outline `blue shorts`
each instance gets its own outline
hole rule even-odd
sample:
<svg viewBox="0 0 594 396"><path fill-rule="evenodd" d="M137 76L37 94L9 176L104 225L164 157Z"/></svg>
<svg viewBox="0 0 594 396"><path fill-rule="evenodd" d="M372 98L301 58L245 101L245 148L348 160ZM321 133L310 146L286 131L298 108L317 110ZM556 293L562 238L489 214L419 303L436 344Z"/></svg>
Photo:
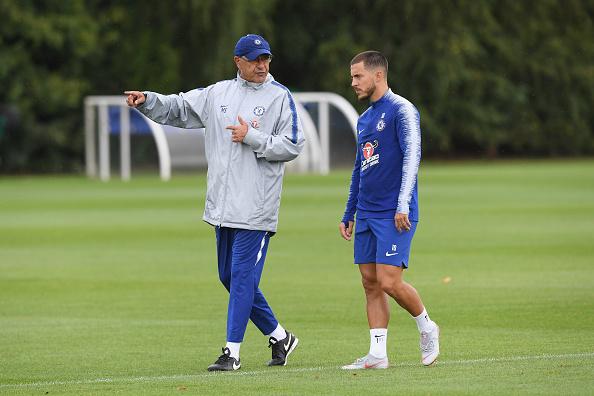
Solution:
<svg viewBox="0 0 594 396"><path fill-rule="evenodd" d="M408 268L410 249L411 243L417 226L417 222L411 222L411 227L409 231L398 232L396 228L394 219L381 219L370 218L366 219L357 219L355 227L354 252L354 260L355 264L366 264L370 263L394 265L400 267Z"/></svg>

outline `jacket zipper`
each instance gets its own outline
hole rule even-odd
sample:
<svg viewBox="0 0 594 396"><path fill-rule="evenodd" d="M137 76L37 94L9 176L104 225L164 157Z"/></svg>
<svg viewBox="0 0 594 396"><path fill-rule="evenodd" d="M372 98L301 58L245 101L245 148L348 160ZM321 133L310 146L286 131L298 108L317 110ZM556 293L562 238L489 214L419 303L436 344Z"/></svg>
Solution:
<svg viewBox="0 0 594 396"><path fill-rule="evenodd" d="M225 182L223 186L223 191L225 192L227 188L228 184L228 179L230 171L231 165L230 167L231 162L232 152L234 142L231 140L229 140L230 146L228 158L228 162L225 179ZM228 194L224 193L222 205L222 210L221 215L219 221L219 225L222 226L223 221L226 208L226 198ZM240 85L240 89L243 89L243 94L241 100L238 105L238 110L237 114L235 118L237 119L237 115L238 116L244 99L246 95L246 88Z"/></svg>

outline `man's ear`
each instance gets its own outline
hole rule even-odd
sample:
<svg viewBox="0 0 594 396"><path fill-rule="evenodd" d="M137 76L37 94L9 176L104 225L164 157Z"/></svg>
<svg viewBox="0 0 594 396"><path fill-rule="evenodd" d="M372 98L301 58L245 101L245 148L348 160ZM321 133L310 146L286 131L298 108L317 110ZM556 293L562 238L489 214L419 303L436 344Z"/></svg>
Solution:
<svg viewBox="0 0 594 396"><path fill-rule="evenodd" d="M380 82L384 80L385 79L385 75L383 70L381 69L377 69L374 74L375 74L375 78L376 82Z"/></svg>

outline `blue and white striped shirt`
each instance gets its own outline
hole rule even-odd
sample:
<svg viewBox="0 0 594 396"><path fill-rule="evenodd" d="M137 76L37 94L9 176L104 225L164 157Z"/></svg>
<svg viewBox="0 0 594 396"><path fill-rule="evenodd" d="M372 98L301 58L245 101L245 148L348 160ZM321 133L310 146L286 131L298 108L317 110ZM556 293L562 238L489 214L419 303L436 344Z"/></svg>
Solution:
<svg viewBox="0 0 594 396"><path fill-rule="evenodd" d="M388 90L382 98L375 102L359 117L357 128L358 136L357 152L352 176L349 196L342 222L353 221L356 212L358 218L393 218L397 212L408 214L411 221L419 221L417 178L421 155L421 138L419 113L413 104L404 98Z"/></svg>

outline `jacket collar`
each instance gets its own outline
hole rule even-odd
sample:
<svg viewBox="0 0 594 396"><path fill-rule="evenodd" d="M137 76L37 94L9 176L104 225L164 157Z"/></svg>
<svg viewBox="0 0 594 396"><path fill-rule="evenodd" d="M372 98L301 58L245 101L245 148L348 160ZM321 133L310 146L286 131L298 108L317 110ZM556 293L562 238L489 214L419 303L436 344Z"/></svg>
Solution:
<svg viewBox="0 0 594 396"><path fill-rule="evenodd" d="M375 107L383 103L388 100L388 98L392 96L393 94L392 90L389 87L388 89L384 95L379 99L377 101L373 102L370 103L372 107Z"/></svg>
<svg viewBox="0 0 594 396"><path fill-rule="evenodd" d="M270 83L275 80L273 76L269 72L265 81L261 83L250 82L241 78L239 73L238 71L236 80L240 86L253 89L258 90L265 86L265 85Z"/></svg>

